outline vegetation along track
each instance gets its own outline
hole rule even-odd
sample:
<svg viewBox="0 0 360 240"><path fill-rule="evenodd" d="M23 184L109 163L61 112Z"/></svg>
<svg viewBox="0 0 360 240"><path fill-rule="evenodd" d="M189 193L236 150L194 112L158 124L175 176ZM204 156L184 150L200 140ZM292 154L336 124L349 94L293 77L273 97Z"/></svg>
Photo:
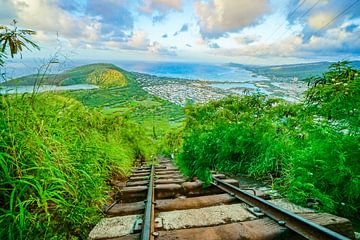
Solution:
<svg viewBox="0 0 360 240"><path fill-rule="evenodd" d="M201 181L194 179L186 179L173 164L170 160L159 158L158 163L148 166L143 166L135 168L132 175L115 196L116 201L104 209L108 216L99 222L90 234L89 239L114 239L118 240L129 239L226 239L347 239L354 238L351 223L346 219L324 213L316 213L312 210L299 207L287 202L273 202L268 195L256 189L249 189L234 179L227 178L224 174L212 173L213 181L210 186L203 186Z"/></svg>

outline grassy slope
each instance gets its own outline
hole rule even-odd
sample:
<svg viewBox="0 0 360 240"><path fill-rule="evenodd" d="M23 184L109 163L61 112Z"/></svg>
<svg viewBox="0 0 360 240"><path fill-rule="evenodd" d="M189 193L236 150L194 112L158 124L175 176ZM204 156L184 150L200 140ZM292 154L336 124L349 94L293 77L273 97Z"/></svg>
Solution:
<svg viewBox="0 0 360 240"><path fill-rule="evenodd" d="M147 134L152 136L156 135L156 137L163 136L169 129L179 127L184 117L182 107L176 105L167 101L149 94L140 87L131 73L124 72L128 83L126 87L119 87L103 88L88 90L66 92L65 94L75 98L87 106L94 108L98 108L106 114L124 116L141 124L145 129Z"/></svg>
<svg viewBox="0 0 360 240"><path fill-rule="evenodd" d="M127 85L122 87L109 87L90 90L53 93L44 93L33 96L29 94L0 96L0 212L0 220L3 224L0 233L0 239L37 238L50 238L55 235L59 239L86 238L89 231L101 216L98 210L108 198L106 193L110 190L105 182L114 174L126 175L136 158L148 159L155 154L157 145L161 144L160 137L181 125L183 117L182 108L173 104L148 94L140 88L132 75L111 65L111 67L122 72L126 78ZM66 82L79 83L92 72L92 68L103 68L110 65L99 64L83 66L65 72L74 77Z"/></svg>
<svg viewBox="0 0 360 240"><path fill-rule="evenodd" d="M82 239L87 238L88 232L101 216L99 210L106 200L110 200L107 194L111 188L105 183L114 175L126 175L132 166L133 162L136 158L148 159L152 153L152 140L145 137L141 126L121 117L108 116L85 106L76 100L53 93L45 93L33 97L28 94L18 95L0 96L0 221L2 225L0 232L0 239L50 239L53 235L60 239L71 239L76 236Z"/></svg>
<svg viewBox="0 0 360 240"><path fill-rule="evenodd" d="M262 96L246 96L239 98L228 98L201 106L194 106L186 109L186 124L182 149L178 162L182 170L189 176L195 176L205 181L210 181L210 170L214 169L235 174L249 174L262 179L266 179L282 191L290 200L303 205L312 204L318 209L337 213L338 215L358 218L360 211L360 168L359 164L360 148L360 70L352 69L342 63L330 68L317 83L313 82L310 89L306 93L306 101L296 104L284 102L283 100L267 99Z"/></svg>
<svg viewBox="0 0 360 240"><path fill-rule="evenodd" d="M36 82L46 85L56 85L63 86L77 84L93 84L102 85L102 83L92 81L92 79L97 78L101 78L104 73L111 71L115 71L119 73L119 75L123 75L124 71L112 64L104 64L91 64L77 67L70 69L58 74L47 74L43 76L34 74L14 79L8 81L3 83L2 85L7 86L32 85ZM127 84L125 83L119 83L120 86Z"/></svg>

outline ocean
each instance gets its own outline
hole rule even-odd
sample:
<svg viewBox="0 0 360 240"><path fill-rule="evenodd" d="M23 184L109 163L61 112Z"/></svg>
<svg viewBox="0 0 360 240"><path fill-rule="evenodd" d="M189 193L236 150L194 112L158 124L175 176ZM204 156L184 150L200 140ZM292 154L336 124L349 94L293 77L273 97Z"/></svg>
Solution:
<svg viewBox="0 0 360 240"><path fill-rule="evenodd" d="M101 62L112 63L128 71L144 73L164 77L181 78L193 80L202 80L222 82L244 82L269 81L267 77L254 75L253 73L239 67L233 67L226 64L213 64L174 62L153 62L131 61L102 61L77 60L73 61L69 61L62 65L54 68L53 74L57 71L68 69L73 67L91 63L99 63ZM18 77L35 73L39 65L39 61L24 60L19 62L11 62L7 64L7 77Z"/></svg>

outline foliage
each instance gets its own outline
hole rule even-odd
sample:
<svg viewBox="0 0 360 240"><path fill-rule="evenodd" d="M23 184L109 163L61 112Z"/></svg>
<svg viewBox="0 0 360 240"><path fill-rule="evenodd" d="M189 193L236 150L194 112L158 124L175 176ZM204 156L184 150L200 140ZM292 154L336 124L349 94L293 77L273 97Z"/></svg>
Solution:
<svg viewBox="0 0 360 240"><path fill-rule="evenodd" d="M95 110L89 109L74 99L51 93L37 95L34 104L29 104L30 98L28 94L7 96L1 96L0 109L0 220L2 226L0 232L0 239L30 239L38 238L47 239L57 235L57 239L86 238L89 230L101 217L98 212L99 208L108 200L107 193L110 190L106 183L114 174L127 175L135 159L149 159L154 152L152 145L152 140L144 136L140 126L119 116L107 116Z"/></svg>
<svg viewBox="0 0 360 240"><path fill-rule="evenodd" d="M131 73L125 72L124 74L127 80L127 85L123 87L113 87L69 92L63 93L69 96L76 98L85 105L92 108L96 108L108 115L117 116L121 116L133 120L139 124L141 124L145 131L147 136L159 139L172 129L178 127L183 118L183 111L181 107L159 98L149 94L140 87Z"/></svg>
<svg viewBox="0 0 360 240"><path fill-rule="evenodd" d="M127 82L125 76L120 72L119 71L110 69L111 70L101 71L95 71L90 74L87 81L88 83L92 84L106 87L117 86L126 86Z"/></svg>
<svg viewBox="0 0 360 240"><path fill-rule="evenodd" d="M11 58L12 58L17 54L21 53L23 50L23 48L30 50L29 46L32 46L31 47L39 50L39 46L29 39L28 36L34 35L35 33L34 31L27 29L18 29L16 25L17 21L13 20L13 26L14 27L10 28L6 26L0 25L0 68L4 63L4 59L9 51Z"/></svg>
<svg viewBox="0 0 360 240"><path fill-rule="evenodd" d="M356 127L360 126L360 80L360 71L352 68L351 67L349 62L340 62L330 66L329 71L325 73L322 77L313 77L308 79L309 83L312 87L306 93L306 103L309 109L317 114L326 117L330 120L344 121L350 126Z"/></svg>
<svg viewBox="0 0 360 240"><path fill-rule="evenodd" d="M359 110L360 86L359 70L352 69L347 63L339 63L331 66L329 71L316 80L306 94L306 102L297 104L293 104L277 99L268 99L262 95L248 96L240 98L232 97L204 105L189 107L185 110L186 116L186 125L184 129L182 149L177 161L184 173L190 176L197 176L206 182L211 180L210 171L214 169L235 174L245 174L270 181L293 201L304 205L313 204L317 209L325 210L347 216L359 214L360 208L360 168L358 161L360 157Z"/></svg>

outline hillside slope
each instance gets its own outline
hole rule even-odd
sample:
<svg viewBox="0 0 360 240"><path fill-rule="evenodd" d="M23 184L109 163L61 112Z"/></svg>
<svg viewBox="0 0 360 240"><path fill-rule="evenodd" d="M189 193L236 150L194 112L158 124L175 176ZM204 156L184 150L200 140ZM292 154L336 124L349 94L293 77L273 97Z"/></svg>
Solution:
<svg viewBox="0 0 360 240"><path fill-rule="evenodd" d="M107 87L110 86L127 86L127 80L125 75L125 71L112 64L97 63L99 64L90 64L73 68L58 74L47 74L43 75L35 74L22 77L10 80L1 84L7 86L27 86L36 84L51 85L64 86L78 84L90 84Z"/></svg>

